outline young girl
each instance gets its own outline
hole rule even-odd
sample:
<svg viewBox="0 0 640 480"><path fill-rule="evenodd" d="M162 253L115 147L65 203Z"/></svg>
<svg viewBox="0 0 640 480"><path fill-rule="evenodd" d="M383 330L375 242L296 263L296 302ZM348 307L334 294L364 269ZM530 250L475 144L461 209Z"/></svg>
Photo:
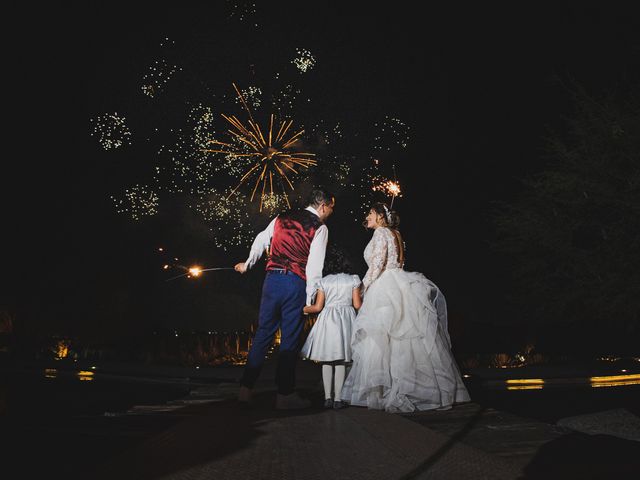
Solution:
<svg viewBox="0 0 640 480"><path fill-rule="evenodd" d="M358 276L344 273L328 274L320 281L314 305L304 307L304 314L313 314L320 313L306 340L301 352L302 357L322 363L322 373L325 397L324 407L338 409L346 407L346 403L341 400L341 394L346 372L346 364L351 362L351 339L352 325L356 316L356 311L361 305L361 283ZM334 377L334 390L332 399L332 377Z"/></svg>

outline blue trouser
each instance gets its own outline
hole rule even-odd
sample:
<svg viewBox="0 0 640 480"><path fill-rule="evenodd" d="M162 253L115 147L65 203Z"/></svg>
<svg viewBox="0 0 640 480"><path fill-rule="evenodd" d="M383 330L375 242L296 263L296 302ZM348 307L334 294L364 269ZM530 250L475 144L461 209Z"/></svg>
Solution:
<svg viewBox="0 0 640 480"><path fill-rule="evenodd" d="M295 369L300 347L300 339L303 328L303 310L306 300L306 283L303 279L289 271L268 271L263 286L259 315L258 325L248 357L241 382L242 385L252 388L258 377L268 349L272 343L279 326L281 330L281 340L276 375L276 382L279 393L285 395L293 393L295 384Z"/></svg>

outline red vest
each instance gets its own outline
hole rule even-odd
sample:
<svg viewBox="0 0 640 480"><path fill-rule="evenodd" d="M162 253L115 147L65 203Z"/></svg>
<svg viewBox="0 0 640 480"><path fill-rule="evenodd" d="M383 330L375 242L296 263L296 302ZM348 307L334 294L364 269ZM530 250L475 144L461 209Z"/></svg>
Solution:
<svg viewBox="0 0 640 480"><path fill-rule="evenodd" d="M266 269L283 269L294 273L306 281L306 267L311 244L316 231L323 224L317 215L307 210L291 210L278 216L274 228Z"/></svg>

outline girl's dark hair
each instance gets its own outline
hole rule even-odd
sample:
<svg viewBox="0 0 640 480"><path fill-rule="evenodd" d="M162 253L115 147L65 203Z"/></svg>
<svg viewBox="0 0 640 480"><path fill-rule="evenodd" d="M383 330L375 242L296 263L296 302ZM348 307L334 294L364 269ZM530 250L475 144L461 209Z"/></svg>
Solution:
<svg viewBox="0 0 640 480"><path fill-rule="evenodd" d="M373 204L369 209L372 210L382 217L383 221L383 226L394 229L398 229L400 222L400 218L397 212L390 210L383 202L378 202ZM366 228L366 220L364 224ZM387 211L389 212L387 215Z"/></svg>
<svg viewBox="0 0 640 480"><path fill-rule="evenodd" d="M323 276L325 275L341 273L351 273L353 266L346 252L342 248L330 245L327 250L323 271Z"/></svg>

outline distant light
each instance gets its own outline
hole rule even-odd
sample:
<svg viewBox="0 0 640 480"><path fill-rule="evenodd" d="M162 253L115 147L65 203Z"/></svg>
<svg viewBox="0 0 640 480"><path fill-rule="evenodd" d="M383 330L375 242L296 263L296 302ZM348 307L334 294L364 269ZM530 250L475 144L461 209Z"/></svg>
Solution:
<svg viewBox="0 0 640 480"><path fill-rule="evenodd" d="M463 377L465 378L469 378L472 376L468 374L464 374Z"/></svg>
<svg viewBox="0 0 640 480"><path fill-rule="evenodd" d="M94 372L88 371L79 371L77 374L78 379L82 381L92 381L93 379Z"/></svg>
<svg viewBox="0 0 640 480"><path fill-rule="evenodd" d="M98 367L95 366L91 366L91 369L94 370Z"/></svg>
<svg viewBox="0 0 640 480"><path fill-rule="evenodd" d="M533 378L531 379L514 379L506 380L506 383L510 385L539 385L544 384L544 379L539 379Z"/></svg>
<svg viewBox="0 0 640 480"><path fill-rule="evenodd" d="M628 375L622 375L606 376L590 377L590 381L594 383L603 382L621 381L630 380L640 380L640 374L630 374Z"/></svg>
<svg viewBox="0 0 640 480"><path fill-rule="evenodd" d="M158 251L162 252L164 250L162 249L164 248L160 247L159 246Z"/></svg>

